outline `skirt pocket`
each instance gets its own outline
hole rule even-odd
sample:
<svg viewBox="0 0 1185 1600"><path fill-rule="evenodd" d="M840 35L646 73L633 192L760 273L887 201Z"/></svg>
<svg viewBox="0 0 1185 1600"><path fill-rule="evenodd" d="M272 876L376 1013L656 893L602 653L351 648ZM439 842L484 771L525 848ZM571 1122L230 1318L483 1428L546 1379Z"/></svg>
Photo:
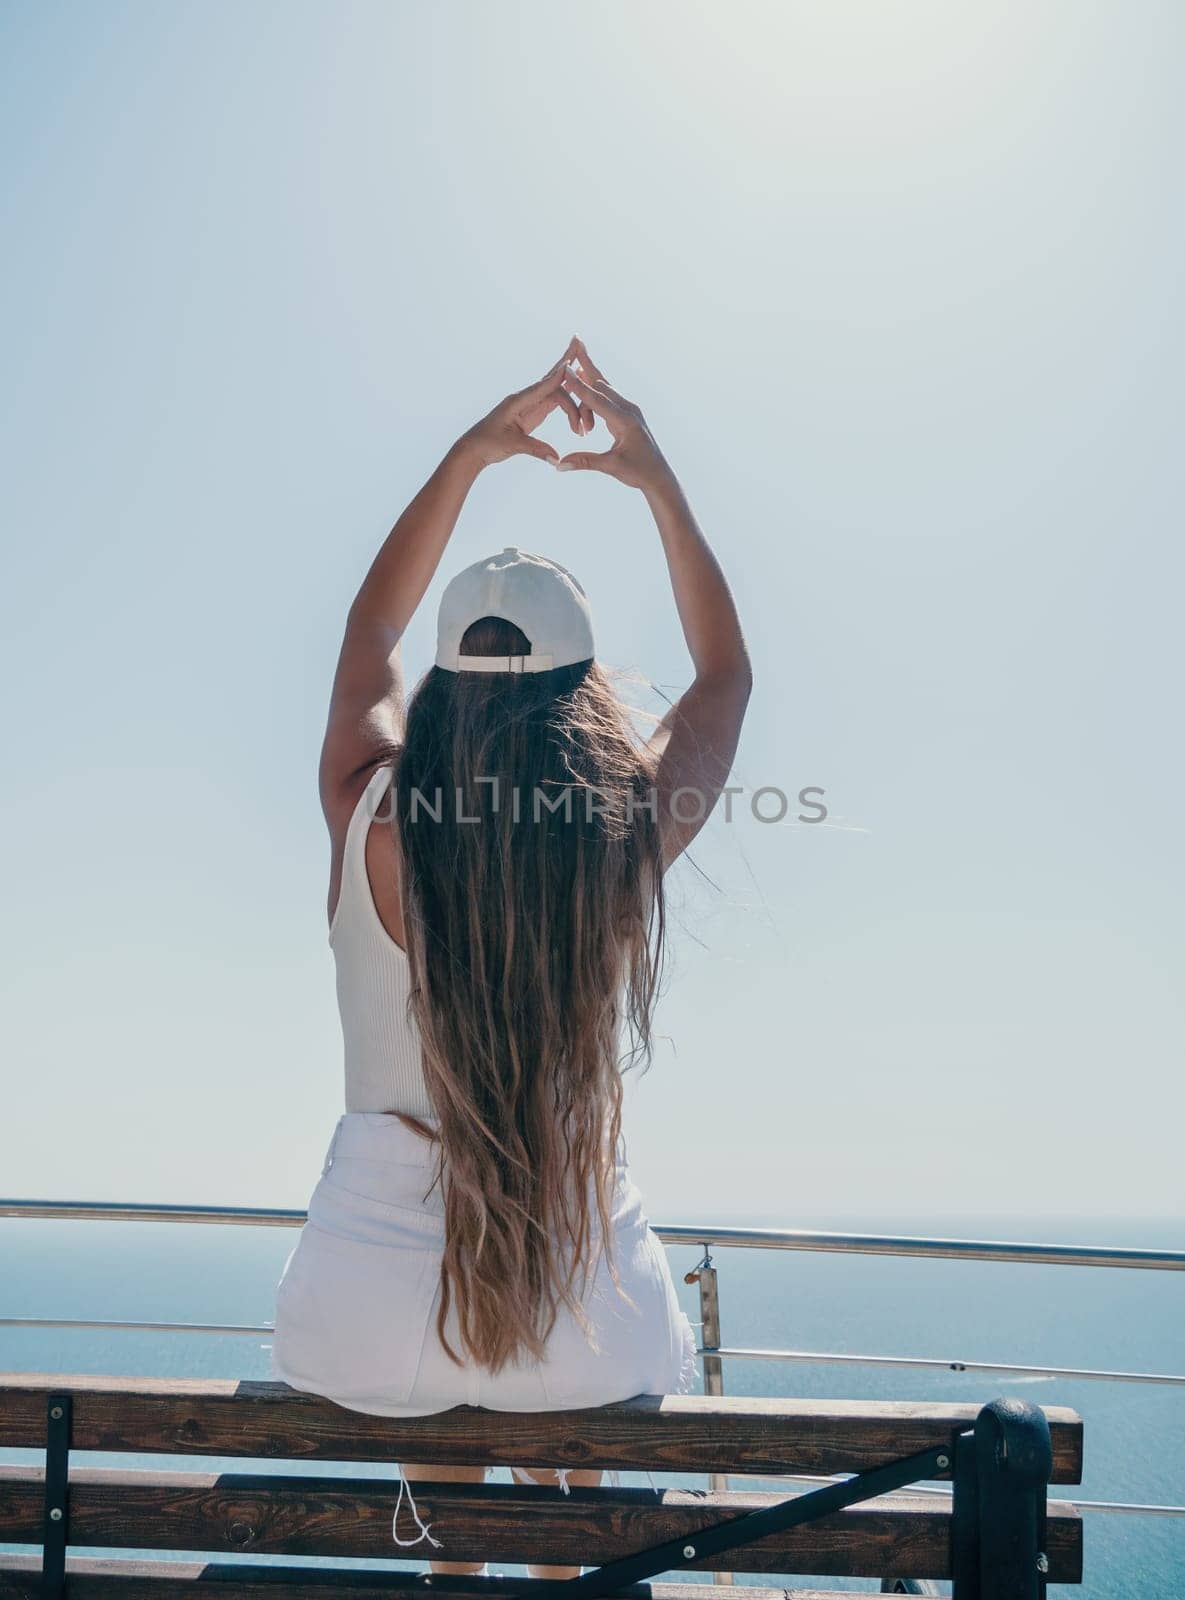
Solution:
<svg viewBox="0 0 1185 1600"><path fill-rule="evenodd" d="M434 1306L442 1256L442 1233L432 1216L345 1193L322 1181L310 1202L309 1217L277 1290L273 1369L292 1386L363 1410L406 1403L414 1387Z"/></svg>

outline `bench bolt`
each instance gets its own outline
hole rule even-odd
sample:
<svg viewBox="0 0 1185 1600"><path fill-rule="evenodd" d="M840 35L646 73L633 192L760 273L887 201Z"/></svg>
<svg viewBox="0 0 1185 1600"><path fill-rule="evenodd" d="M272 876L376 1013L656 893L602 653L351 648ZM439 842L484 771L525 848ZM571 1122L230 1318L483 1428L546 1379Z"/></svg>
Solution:
<svg viewBox="0 0 1185 1600"><path fill-rule="evenodd" d="M61 1406L54 1406L50 1408L49 1416L53 1420L61 1420L63 1413Z"/></svg>
<svg viewBox="0 0 1185 1600"><path fill-rule="evenodd" d="M694 1558L696 1554L696 1549L694 1545L689 1544L683 1547L683 1554L686 1559Z"/></svg>
<svg viewBox="0 0 1185 1600"><path fill-rule="evenodd" d="M945 1454L941 1454L936 1457L936 1464L939 1469L946 1469L950 1466L949 1456Z"/></svg>
<svg viewBox="0 0 1185 1600"><path fill-rule="evenodd" d="M1038 1552L1036 1564L1038 1572L1047 1573L1049 1569L1049 1561L1046 1552Z"/></svg>
<svg viewBox="0 0 1185 1600"><path fill-rule="evenodd" d="M63 1513L62 1509L58 1507L54 1507L49 1511L50 1520L54 1522L60 1522L63 1517Z"/></svg>

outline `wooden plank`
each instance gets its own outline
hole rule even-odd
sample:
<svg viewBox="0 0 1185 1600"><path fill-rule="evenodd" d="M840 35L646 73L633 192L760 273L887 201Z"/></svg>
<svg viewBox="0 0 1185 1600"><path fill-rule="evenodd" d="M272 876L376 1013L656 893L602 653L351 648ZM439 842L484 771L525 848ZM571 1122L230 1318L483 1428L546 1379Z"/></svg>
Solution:
<svg viewBox="0 0 1185 1600"><path fill-rule="evenodd" d="M74 1395L73 1448L83 1450L322 1460L615 1468L674 1472L762 1474L857 1472L947 1442L974 1422L979 1406L933 1403L647 1395L604 1407L543 1413L507 1413L466 1406L425 1417L392 1419L351 1411L277 1383L11 1374L0 1376L0 1447L35 1447L44 1444L46 1399L55 1390ZM1082 1422L1069 1407L1048 1407L1056 1484L1081 1481Z"/></svg>
<svg viewBox="0 0 1185 1600"><path fill-rule="evenodd" d="M437 1600L512 1600L516 1596L528 1596L543 1581L524 1577L471 1579L434 1574L428 1589L423 1574L405 1572L296 1568L173 1561L159 1562L72 1558L67 1561L70 1600L164 1600L175 1595L180 1600L277 1600L277 1590L282 1600L326 1600L326 1588L349 1593L351 1600L401 1600L429 1593ZM633 1585L614 1592L622 1600L736 1600L736 1587L681 1583ZM0 1555L0 1600L40 1600L39 1580L40 1566L38 1557ZM850 1592L756 1587L745 1586L744 1600L850 1600Z"/></svg>
<svg viewBox="0 0 1185 1600"><path fill-rule="evenodd" d="M69 1543L80 1546L377 1559L403 1555L391 1538L397 1490L394 1479L83 1471L71 1473ZM498 1484L415 1484L416 1508L443 1547L413 1546L410 1559L600 1565L669 1540L692 1539L702 1528L778 1503L783 1494L634 1489L544 1489ZM948 1502L936 1496L880 1497L729 1553L726 1565L735 1571L858 1577L945 1577L950 1575L951 1516ZM0 1542L31 1543L42 1537L43 1475L36 1467L4 1467L0 1469ZM1074 1507L1050 1506L1047 1552L1053 1581L1073 1581L1081 1562L1081 1521ZM719 1555L689 1562L689 1569L710 1570L722 1565ZM405 1501L400 1535L414 1539L416 1530Z"/></svg>

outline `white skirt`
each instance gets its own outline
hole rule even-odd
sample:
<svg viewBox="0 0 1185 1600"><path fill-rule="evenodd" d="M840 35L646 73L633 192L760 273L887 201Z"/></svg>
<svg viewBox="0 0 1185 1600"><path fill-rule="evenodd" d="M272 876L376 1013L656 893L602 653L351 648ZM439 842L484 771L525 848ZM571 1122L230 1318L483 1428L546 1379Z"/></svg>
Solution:
<svg viewBox="0 0 1185 1600"><path fill-rule="evenodd" d="M321 1395L346 1408L384 1416L423 1416L464 1404L524 1413L596 1406L647 1393L689 1393L696 1387L696 1340L690 1321L680 1308L664 1249L651 1228L619 1145L612 1211L613 1244L619 1278L633 1305L614 1286L604 1254L591 1274L583 1303L595 1337L595 1348L568 1309L561 1305L542 1360L508 1365L496 1375L472 1363L460 1368L446 1353L436 1331L444 1232L443 1201L435 1176L436 1147L393 1115L348 1112L339 1121L302 1230L277 1290L272 1371L292 1388ZM446 1329L452 1348L461 1351L453 1305Z"/></svg>

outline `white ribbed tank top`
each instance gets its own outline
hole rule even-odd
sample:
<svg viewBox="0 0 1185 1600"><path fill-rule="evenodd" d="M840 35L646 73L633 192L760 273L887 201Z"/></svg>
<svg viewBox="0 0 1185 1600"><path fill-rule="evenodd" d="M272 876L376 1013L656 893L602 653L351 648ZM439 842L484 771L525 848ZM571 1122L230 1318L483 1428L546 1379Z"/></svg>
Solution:
<svg viewBox="0 0 1185 1600"><path fill-rule="evenodd" d="M405 952L391 939L380 918L370 888L365 859L366 838L377 810L390 816L383 799L394 774L387 764L376 769L350 819L345 839L340 892L329 934L336 965L337 996L344 1043L345 1103L347 1112L405 1112L425 1119L434 1115L424 1084L419 1032L407 1014L411 972Z"/></svg>

